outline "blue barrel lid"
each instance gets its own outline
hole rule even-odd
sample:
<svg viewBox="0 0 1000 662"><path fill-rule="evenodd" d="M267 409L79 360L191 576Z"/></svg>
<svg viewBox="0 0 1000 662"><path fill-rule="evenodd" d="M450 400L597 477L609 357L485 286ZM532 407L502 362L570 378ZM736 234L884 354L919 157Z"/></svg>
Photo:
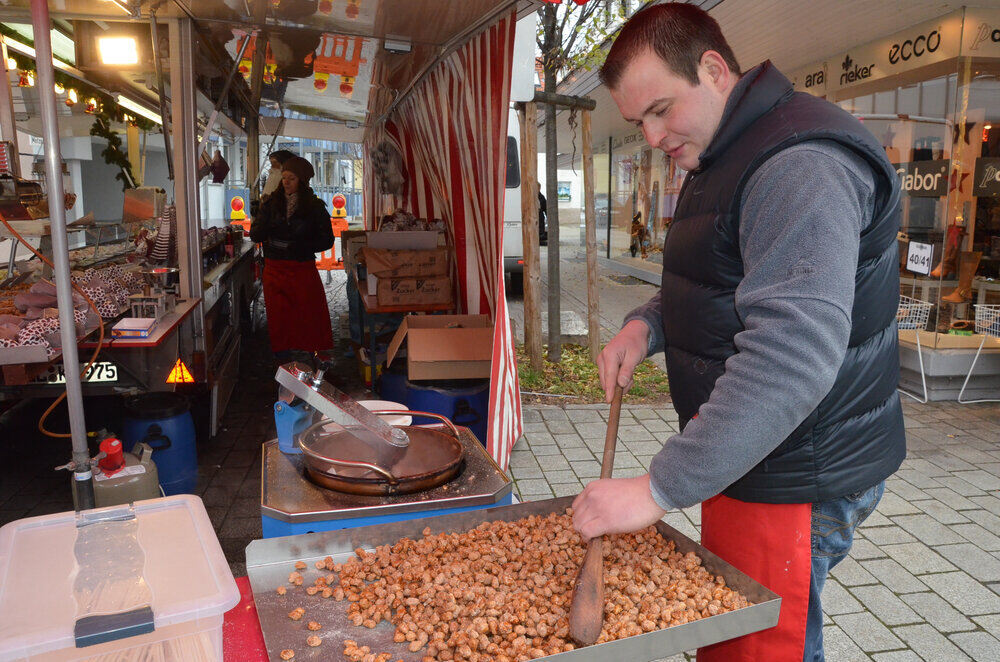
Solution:
<svg viewBox="0 0 1000 662"><path fill-rule="evenodd" d="M126 414L129 418L138 419L162 419L169 418L189 412L190 408L188 400L184 395L173 392L150 392L125 398L125 405Z"/></svg>

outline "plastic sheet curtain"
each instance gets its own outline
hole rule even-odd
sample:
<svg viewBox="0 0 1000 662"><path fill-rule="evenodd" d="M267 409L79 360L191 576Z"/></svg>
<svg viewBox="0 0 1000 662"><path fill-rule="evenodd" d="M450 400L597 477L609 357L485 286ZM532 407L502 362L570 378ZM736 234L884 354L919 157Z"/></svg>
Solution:
<svg viewBox="0 0 1000 662"><path fill-rule="evenodd" d="M408 182L402 196L379 195L369 159L365 160L366 217L368 223L399 207L420 218L444 218L455 253L454 275L460 312L490 314L494 325L487 448L502 469L507 469L512 448L522 431L521 406L513 341L504 293L502 251L507 126L512 55L516 18L513 14L483 32L438 64L383 126L374 128L365 139L369 151L386 139L397 145Z"/></svg>

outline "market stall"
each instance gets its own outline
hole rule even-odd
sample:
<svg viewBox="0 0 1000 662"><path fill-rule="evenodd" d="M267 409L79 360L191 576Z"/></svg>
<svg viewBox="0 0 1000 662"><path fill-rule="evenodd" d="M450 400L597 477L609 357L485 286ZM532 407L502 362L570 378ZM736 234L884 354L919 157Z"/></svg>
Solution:
<svg viewBox="0 0 1000 662"><path fill-rule="evenodd" d="M451 316L408 318L394 334L388 361L407 343L406 376L485 377L490 385L485 437L438 414L353 400L325 380L328 361L283 363L275 373L279 396L273 406L277 439L264 443L261 484L262 539L245 550L251 590L239 590L224 565L206 510L195 496L166 497L89 510L84 498L79 512L16 521L0 529L0 575L18 579L0 586L0 660L44 659L89 660L322 660L337 654L361 662L400 660L652 659L772 627L778 620L779 597L665 524L608 542L609 599L624 609L598 610L600 637L575 644L568 621L576 574L588 549L570 524L570 498L515 504L507 465L522 424L511 333L504 297L501 237L509 90L517 15L537 9L531 0L403 0L249 4L181 1L159 6L168 25L177 265L153 271L154 284L139 305L157 307L169 293L175 297L174 317L145 339L83 341L79 351L142 351L150 364L175 335L178 375L212 375L215 355L239 337L212 313L237 291L243 243L215 267L202 261L197 180L196 51L227 53L236 69L246 69L251 107L262 111L246 127L250 180L257 179L261 131L286 132L291 118L299 135L356 130L366 149L366 250L395 223L401 238L418 222L435 244L376 275L381 284L424 279L395 269L443 269ZM61 320L71 320L72 296L64 217L53 210L54 276ZM72 369L66 373L73 426L75 478L86 483L92 466L83 441L80 379ZM125 474L120 448L110 443L93 470L105 479ZM50 183L55 175L59 144L50 97L45 120ZM78 341L62 328L66 361L75 365ZM45 0L33 0L35 26L48 26ZM364 251L365 269L398 255ZM168 406L154 442L176 423ZM615 433L612 429L604 470L611 476ZM228 619L242 628L224 628L220 615L241 601ZM267 127L271 101L280 107L276 125ZM47 575L40 595L28 579ZM439 350L487 347L486 354ZM359 272L350 274L358 288L369 286ZM316 101L336 90L333 105ZM79 2L77 12L101 3Z"/></svg>
<svg viewBox="0 0 1000 662"><path fill-rule="evenodd" d="M195 53L197 42L169 9L160 13L160 25L147 11L124 23L121 10L98 3L78 3L55 14L57 43L71 34L77 43L54 52L55 89L34 84L37 56L22 33L31 19L16 2L0 12L4 29L0 67L10 84L0 96L0 106L23 108L25 112L0 114L5 148L0 234L6 269L0 282L0 309L4 313L0 355L0 398L53 397L65 391L67 364L58 332L56 294L52 268L54 224L49 221L53 184L25 165L25 140L43 138L36 149L49 150L41 131L40 101L50 98L57 104L68 235L74 243L69 255L83 393L87 396L181 390L193 398L196 420L206 421L202 435L214 435L236 381L241 336L250 322L251 305L261 287L253 263L254 248L241 229L209 219L198 199L200 177L225 180L225 162L190 159L195 149L171 149L171 124L175 138L202 133L202 147L245 140L241 123L247 112L238 94L215 81L236 78L236 65ZM127 65L104 63L101 39L132 38L137 60ZM105 165L95 159L103 144ZM174 112L165 120L167 106Z"/></svg>

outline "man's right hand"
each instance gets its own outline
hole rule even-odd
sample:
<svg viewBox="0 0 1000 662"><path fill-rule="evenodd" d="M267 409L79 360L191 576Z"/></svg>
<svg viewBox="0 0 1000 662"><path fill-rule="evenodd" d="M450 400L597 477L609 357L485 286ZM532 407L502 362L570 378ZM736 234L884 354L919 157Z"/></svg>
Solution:
<svg viewBox="0 0 1000 662"><path fill-rule="evenodd" d="M601 384L605 391L607 403L612 401L615 384L621 385L624 391L628 391L632 384L634 371L637 365L646 358L649 341L649 327L644 321L633 319L605 346L598 358L597 363Z"/></svg>

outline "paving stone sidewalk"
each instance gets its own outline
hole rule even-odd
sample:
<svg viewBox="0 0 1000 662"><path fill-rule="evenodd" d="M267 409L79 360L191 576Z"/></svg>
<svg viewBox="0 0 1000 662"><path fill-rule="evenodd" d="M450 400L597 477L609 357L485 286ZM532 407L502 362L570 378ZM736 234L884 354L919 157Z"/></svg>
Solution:
<svg viewBox="0 0 1000 662"><path fill-rule="evenodd" d="M858 529L851 555L835 568L823 591L826 659L835 662L1000 661L1000 404L914 403L904 402L908 455L901 469L887 481L886 493L877 510ZM575 494L599 475L608 408L605 404L566 407L524 407L525 429L511 457L511 472L520 499L534 500ZM677 417L671 408L623 407L613 476L628 477L644 474L664 439L677 431ZM668 514L663 520L694 540L700 540L700 510L696 507ZM668 662L694 660L693 651L670 658Z"/></svg>

